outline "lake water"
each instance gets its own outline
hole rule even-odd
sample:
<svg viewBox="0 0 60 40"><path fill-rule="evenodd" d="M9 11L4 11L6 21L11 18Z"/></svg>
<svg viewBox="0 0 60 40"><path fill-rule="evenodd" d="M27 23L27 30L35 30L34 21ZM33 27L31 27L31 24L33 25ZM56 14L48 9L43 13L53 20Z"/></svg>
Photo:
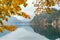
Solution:
<svg viewBox="0 0 60 40"><path fill-rule="evenodd" d="M15 25L19 28L23 28L29 31L30 31L34 32L32 28L29 23L30 22L26 22L16 21L18 22L13 22L10 24ZM0 31L0 37L1 37L10 33L9 31L5 30L2 34Z"/></svg>

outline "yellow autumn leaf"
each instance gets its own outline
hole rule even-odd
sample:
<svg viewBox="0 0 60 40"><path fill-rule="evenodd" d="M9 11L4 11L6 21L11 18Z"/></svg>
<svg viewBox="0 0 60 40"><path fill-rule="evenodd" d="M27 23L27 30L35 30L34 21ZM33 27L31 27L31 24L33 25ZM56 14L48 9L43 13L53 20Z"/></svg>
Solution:
<svg viewBox="0 0 60 40"><path fill-rule="evenodd" d="M0 26L0 32L4 32L4 28Z"/></svg>
<svg viewBox="0 0 60 40"><path fill-rule="evenodd" d="M30 16L28 15L24 12L23 11L21 15L26 18L30 19Z"/></svg>
<svg viewBox="0 0 60 40"><path fill-rule="evenodd" d="M4 28L5 29L12 32L13 31L18 27L12 25L10 26L5 25L3 26Z"/></svg>

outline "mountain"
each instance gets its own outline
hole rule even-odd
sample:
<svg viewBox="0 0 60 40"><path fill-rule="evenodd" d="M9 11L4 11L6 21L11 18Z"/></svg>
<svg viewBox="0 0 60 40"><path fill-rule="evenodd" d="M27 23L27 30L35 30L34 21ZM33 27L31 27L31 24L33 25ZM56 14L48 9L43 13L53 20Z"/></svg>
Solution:
<svg viewBox="0 0 60 40"><path fill-rule="evenodd" d="M32 21L29 23L33 24L31 25L35 32L40 34L41 35L45 36L46 37L51 40L56 40L54 39L60 38L60 25L57 24L60 24L60 10L57 10L52 14L43 13L45 14L39 14L39 15L34 17ZM56 23L52 22L55 20L56 20ZM58 20L59 20L59 21L58 22ZM52 25L53 24L55 25Z"/></svg>

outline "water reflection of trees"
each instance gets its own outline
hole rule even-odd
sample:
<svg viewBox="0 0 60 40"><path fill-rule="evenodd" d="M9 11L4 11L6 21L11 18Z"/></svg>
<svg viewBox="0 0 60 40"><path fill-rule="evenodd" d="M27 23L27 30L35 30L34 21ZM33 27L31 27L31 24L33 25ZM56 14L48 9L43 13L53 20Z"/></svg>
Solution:
<svg viewBox="0 0 60 40"><path fill-rule="evenodd" d="M55 10L57 11L52 14L48 14L44 13L43 15L41 14L37 16L35 16L33 20L32 19L31 24L33 24L32 27L34 30L36 32L47 37L48 38L52 40L55 40L56 38L60 38L60 10ZM59 16L59 20L58 18ZM55 24L54 22L55 20ZM37 24L38 24L38 25L37 26Z"/></svg>

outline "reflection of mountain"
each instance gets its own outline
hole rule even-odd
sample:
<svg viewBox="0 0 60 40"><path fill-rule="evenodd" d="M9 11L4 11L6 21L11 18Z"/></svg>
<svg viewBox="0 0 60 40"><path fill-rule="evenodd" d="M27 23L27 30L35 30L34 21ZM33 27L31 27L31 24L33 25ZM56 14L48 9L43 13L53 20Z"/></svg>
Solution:
<svg viewBox="0 0 60 40"><path fill-rule="evenodd" d="M33 23L32 27L34 30L36 32L47 37L48 38L52 40L55 40L56 38L60 38L60 32L57 28L53 28L55 27L51 25L52 22L57 18L58 18L59 15L60 17L60 10L57 10L56 12L52 14L48 14L44 13L43 15L41 14L37 16L35 16L33 20L31 22L32 25ZM45 24L48 23L50 25L42 25ZM57 27L59 28L58 25ZM47 21L44 21L45 20Z"/></svg>
<svg viewBox="0 0 60 40"><path fill-rule="evenodd" d="M1 37L11 32L8 31L6 30L5 29L4 33L1 33L0 31L0 37Z"/></svg>

